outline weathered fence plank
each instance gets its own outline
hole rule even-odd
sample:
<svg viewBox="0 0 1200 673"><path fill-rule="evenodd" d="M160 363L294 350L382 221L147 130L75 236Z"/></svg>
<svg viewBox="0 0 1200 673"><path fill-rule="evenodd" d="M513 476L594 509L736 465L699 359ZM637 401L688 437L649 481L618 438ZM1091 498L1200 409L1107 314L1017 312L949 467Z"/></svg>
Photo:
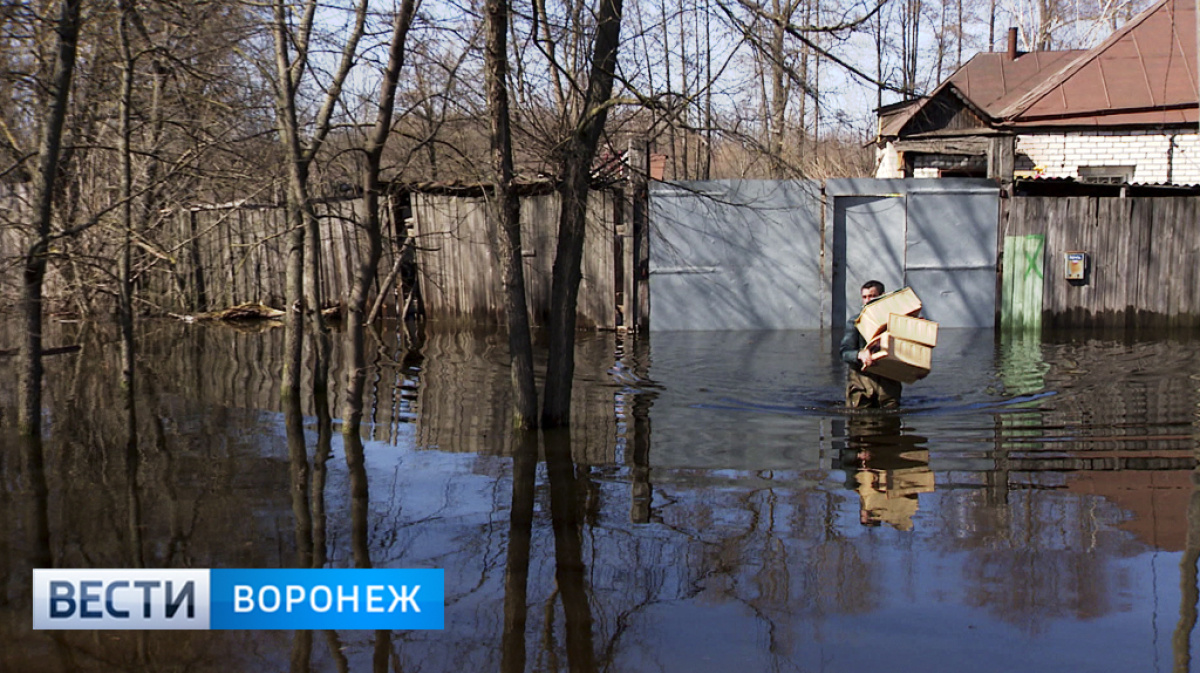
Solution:
<svg viewBox="0 0 1200 673"><path fill-rule="evenodd" d="M1010 203L1004 236L1045 235L1045 280L1043 294L1044 324L1059 327L1079 327L1083 326L1141 328L1200 326L1200 228L1200 197L1069 197L1017 196ZM1091 266L1086 281L1068 281L1064 273L1064 254L1069 251L1088 252Z"/></svg>
<svg viewBox="0 0 1200 673"><path fill-rule="evenodd" d="M432 318L469 320L502 323L504 306L493 238L495 234L487 196L466 196L455 194L422 193L413 195L413 212L419 269L426 312ZM617 312L614 262L616 229L613 213L619 202L610 192L593 191L589 197L582 274L577 307L578 326L582 328L615 329ZM544 325L549 309L552 268L556 251L559 196L552 192L521 197L522 254L528 303L533 325Z"/></svg>

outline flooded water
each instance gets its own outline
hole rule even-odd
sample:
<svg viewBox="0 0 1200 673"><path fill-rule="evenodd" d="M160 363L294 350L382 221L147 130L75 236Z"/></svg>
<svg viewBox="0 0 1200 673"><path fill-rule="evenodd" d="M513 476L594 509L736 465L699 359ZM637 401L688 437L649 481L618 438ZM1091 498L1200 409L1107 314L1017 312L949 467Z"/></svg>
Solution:
<svg viewBox="0 0 1200 673"><path fill-rule="evenodd" d="M485 333L428 333L414 340L390 332L372 338L361 462L339 433L343 384L335 382L324 407L309 395L304 402L305 455L289 451L287 422L278 394L283 330L245 333L223 328L146 322L142 327L135 450L127 449L115 332L104 328L58 324L47 346L80 344L81 350L47 358L45 437L39 450L13 438L15 386L0 386L0 572L0 670L775 671L1186 671L1194 667L1200 496L1194 484L1200 430L1200 339L1176 336L1133 341L1090 334L1014 339L977 331L943 330L930 377L907 388L901 413L848 413L841 405L844 372L832 353L835 335L797 332L668 333L626 342L609 333L581 337L571 437L546 436L537 463L514 457L504 337ZM352 567L366 563L379 568L445 568L446 620L444 631L205 632L31 631L32 567L188 567L199 568ZM0 357L1 380L13 381L12 357ZM15 347L15 334L1 331L0 349Z"/></svg>

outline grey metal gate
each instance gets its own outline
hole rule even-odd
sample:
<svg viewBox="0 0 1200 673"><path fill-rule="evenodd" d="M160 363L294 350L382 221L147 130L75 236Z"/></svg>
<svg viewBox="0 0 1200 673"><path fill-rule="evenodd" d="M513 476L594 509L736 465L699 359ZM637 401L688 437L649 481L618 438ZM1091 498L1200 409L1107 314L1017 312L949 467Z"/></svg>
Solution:
<svg viewBox="0 0 1200 673"><path fill-rule="evenodd" d="M825 291L821 278L821 204L819 183L808 181L700 181L655 184L650 191L650 327L654 331L699 330L811 329L820 327Z"/></svg>
<svg viewBox="0 0 1200 673"><path fill-rule="evenodd" d="M991 181L970 179L833 179L821 184L813 181L729 181L658 183L650 191L650 326L652 330L838 329L859 310L858 289L867 279L881 280L889 290L911 285L924 302L925 316L947 327L991 328L996 320L998 189Z"/></svg>
<svg viewBox="0 0 1200 673"><path fill-rule="evenodd" d="M881 280L889 291L906 285L912 287L924 303L924 315L946 327L991 328L995 323L997 270L998 188L991 181L966 179L911 179L907 180L843 179L826 181L827 210L832 211L832 225L826 232L831 252L831 324L838 326L859 309L858 291L862 283L870 279Z"/></svg>

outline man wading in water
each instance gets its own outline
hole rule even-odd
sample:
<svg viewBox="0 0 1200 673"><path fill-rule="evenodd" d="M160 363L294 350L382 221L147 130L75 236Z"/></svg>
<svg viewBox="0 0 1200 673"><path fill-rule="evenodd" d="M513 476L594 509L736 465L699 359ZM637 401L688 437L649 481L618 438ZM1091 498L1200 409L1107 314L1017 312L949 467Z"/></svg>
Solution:
<svg viewBox="0 0 1200 673"><path fill-rule="evenodd" d="M902 393L902 383L880 376L868 371L874 360L874 355L866 349L866 342L857 330L854 317L847 322L840 349L841 359L849 365L846 389L846 406L854 408L873 408L894 409L899 407ZM875 280L871 280L863 284L860 293L863 306L883 295L885 291L884 284Z"/></svg>

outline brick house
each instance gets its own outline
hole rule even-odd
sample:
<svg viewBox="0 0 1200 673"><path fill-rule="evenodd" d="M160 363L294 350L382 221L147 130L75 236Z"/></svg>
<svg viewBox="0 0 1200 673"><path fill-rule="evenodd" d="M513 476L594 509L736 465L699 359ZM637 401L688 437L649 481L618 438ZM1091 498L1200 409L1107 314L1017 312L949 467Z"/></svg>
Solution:
<svg viewBox="0 0 1200 673"><path fill-rule="evenodd" d="M1161 0L1123 26L1097 47L1089 50L1019 53L1016 49L1016 29L1010 29L1007 53L979 53L927 96L879 109L878 164L876 177L989 177L1002 180L1026 177L1072 178L1083 182L1200 184L1200 138L1198 124L1197 14L1195 0Z"/></svg>

